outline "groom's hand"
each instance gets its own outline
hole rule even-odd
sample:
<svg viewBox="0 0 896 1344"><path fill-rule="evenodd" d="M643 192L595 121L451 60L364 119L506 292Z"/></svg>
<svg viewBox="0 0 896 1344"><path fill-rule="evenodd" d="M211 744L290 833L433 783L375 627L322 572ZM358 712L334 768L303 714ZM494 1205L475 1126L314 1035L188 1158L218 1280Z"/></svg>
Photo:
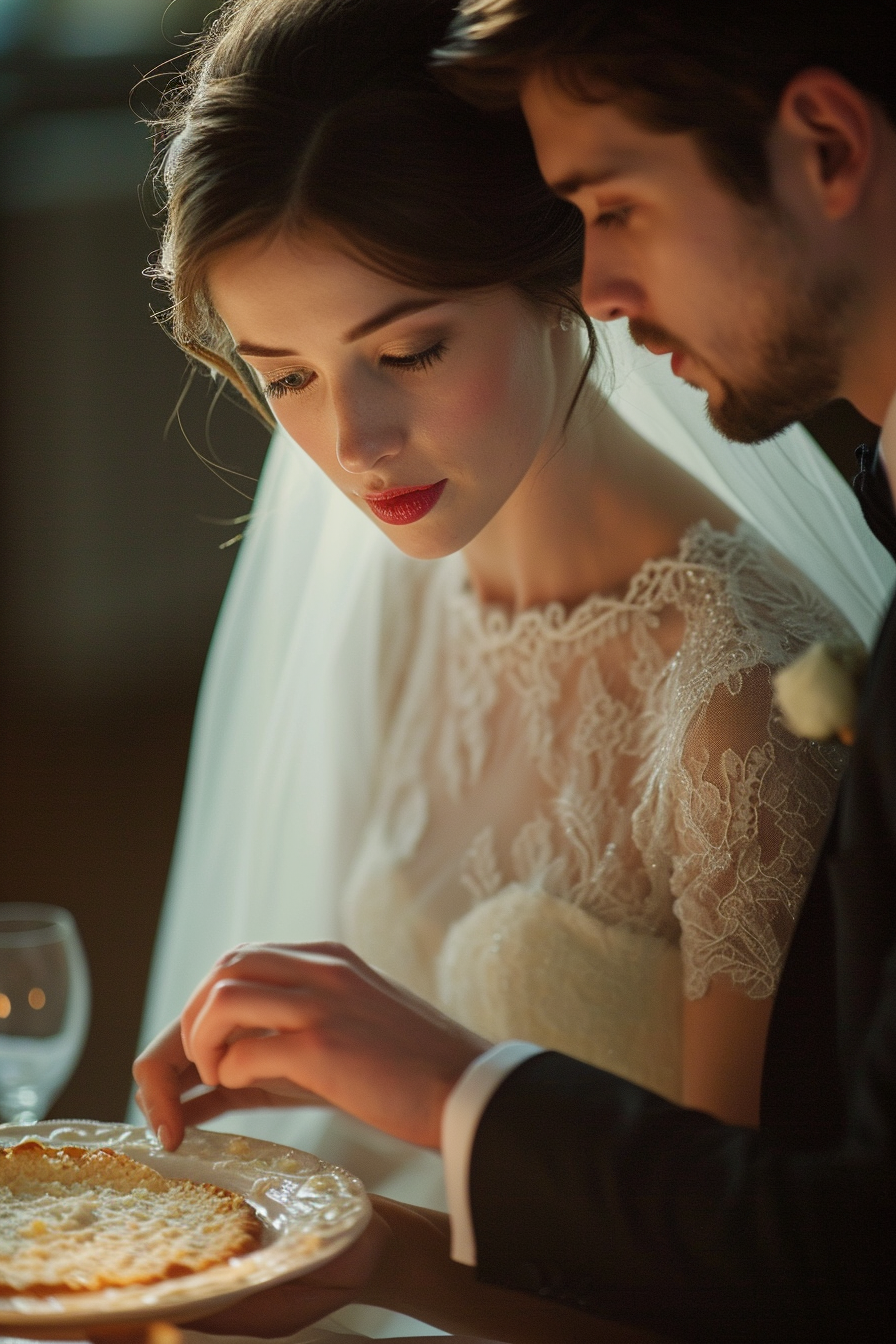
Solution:
<svg viewBox="0 0 896 1344"><path fill-rule="evenodd" d="M442 1108L450 1092L470 1062L490 1044L442 1015L429 1004L379 975L344 946L322 943L296 946L264 944L241 946L221 959L190 1000L180 1020L180 1042L171 1028L154 1042L134 1065L141 1107L167 1147L178 1146L185 1122L199 1118L180 1103L183 1092L201 1082L215 1091L197 1104L224 1110L229 1097L238 1105L296 1104L300 1100L324 1100L397 1137L428 1147L439 1147Z"/></svg>
<svg viewBox="0 0 896 1344"><path fill-rule="evenodd" d="M267 1079L263 1087L232 1089L221 1087L205 1088L195 1066L185 1055L181 1035L181 1026L179 1018L156 1037L135 1062L133 1072L138 1085L135 1100L164 1146L172 1150L180 1144L186 1125L198 1125L228 1111L266 1107L293 1107L299 1105L326 1105L323 1099L296 1086L285 1079Z"/></svg>

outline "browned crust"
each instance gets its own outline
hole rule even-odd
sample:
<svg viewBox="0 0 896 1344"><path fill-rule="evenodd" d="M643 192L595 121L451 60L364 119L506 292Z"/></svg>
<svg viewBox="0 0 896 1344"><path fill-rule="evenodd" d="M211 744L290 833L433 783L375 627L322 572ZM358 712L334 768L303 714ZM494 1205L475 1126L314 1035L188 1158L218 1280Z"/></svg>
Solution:
<svg viewBox="0 0 896 1344"><path fill-rule="evenodd" d="M67 1295L156 1282L195 1273L257 1249L264 1229L253 1208L239 1195L210 1184L165 1178L143 1164L107 1148L87 1149L71 1146L52 1148L32 1139L10 1148L0 1148L0 1186L8 1187L7 1208L15 1207L16 1185L22 1187L23 1197L57 1192L73 1186L73 1196L99 1195L113 1212L111 1222L105 1209L96 1235L50 1228L33 1233L33 1225L16 1243L27 1262L31 1244L38 1245L37 1260L49 1246L46 1262L30 1281L22 1282L23 1265L16 1272L13 1267L15 1256L0 1255L0 1297ZM140 1266L141 1238L126 1240L110 1226L118 1209L125 1219L138 1202L141 1217L148 1227L146 1265ZM74 1237L84 1247L75 1272L63 1266L71 1258ZM53 1251L57 1245L63 1273L53 1272ZM98 1260L95 1272L90 1260Z"/></svg>

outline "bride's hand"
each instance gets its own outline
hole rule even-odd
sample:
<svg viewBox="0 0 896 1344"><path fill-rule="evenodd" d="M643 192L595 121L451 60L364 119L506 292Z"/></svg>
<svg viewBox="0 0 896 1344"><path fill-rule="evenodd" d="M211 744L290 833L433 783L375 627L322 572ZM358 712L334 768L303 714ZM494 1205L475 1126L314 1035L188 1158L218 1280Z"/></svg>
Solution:
<svg viewBox="0 0 896 1344"><path fill-rule="evenodd" d="M427 1147L439 1147L442 1106L470 1062L490 1045L440 1013L429 1004L381 976L344 946L323 943L296 946L263 944L243 946L222 958L192 997L181 1018L181 1046L168 1035L155 1042L134 1066L143 1108L157 1132L162 1125L175 1144L182 1132L180 1093L199 1082L236 1096L272 1087L272 1080L284 1080L391 1134Z"/></svg>
<svg viewBox="0 0 896 1344"><path fill-rule="evenodd" d="M315 1272L256 1293L210 1317L190 1322L190 1328L209 1334L278 1338L293 1334L364 1296L364 1288L376 1277L389 1242L394 1239L390 1228L378 1211L375 1206L372 1219L359 1239L336 1259Z"/></svg>
<svg viewBox="0 0 896 1344"><path fill-rule="evenodd" d="M190 1323L191 1329L213 1334L285 1337L350 1303L360 1303L409 1314L449 1332L527 1344L637 1344L664 1344L657 1337L626 1326L616 1325L546 1299L478 1282L475 1270L450 1260L450 1230L447 1216L372 1195L373 1217L359 1239L342 1255L314 1273L262 1291L208 1318Z"/></svg>
<svg viewBox="0 0 896 1344"><path fill-rule="evenodd" d="M176 1020L150 1043L133 1064L133 1073L138 1086L134 1099L164 1146L172 1150L181 1143L185 1126L197 1125L228 1111L266 1107L291 1107L301 1105L326 1105L323 1099L297 1086L286 1079L266 1079L264 1085L237 1089L222 1087L205 1088L195 1066L185 1055L182 1042L180 1020Z"/></svg>

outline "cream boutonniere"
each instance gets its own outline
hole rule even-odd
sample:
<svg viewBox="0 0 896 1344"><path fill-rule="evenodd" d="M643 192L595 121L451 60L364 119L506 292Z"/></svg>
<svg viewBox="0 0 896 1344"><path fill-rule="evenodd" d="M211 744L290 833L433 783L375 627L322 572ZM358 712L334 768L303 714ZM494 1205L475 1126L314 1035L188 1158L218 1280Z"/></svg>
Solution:
<svg viewBox="0 0 896 1344"><path fill-rule="evenodd" d="M796 661L773 675L774 698L788 729L796 736L821 741L837 738L850 746L854 739L856 713L862 676L867 664L867 652L862 644L834 644L814 643Z"/></svg>

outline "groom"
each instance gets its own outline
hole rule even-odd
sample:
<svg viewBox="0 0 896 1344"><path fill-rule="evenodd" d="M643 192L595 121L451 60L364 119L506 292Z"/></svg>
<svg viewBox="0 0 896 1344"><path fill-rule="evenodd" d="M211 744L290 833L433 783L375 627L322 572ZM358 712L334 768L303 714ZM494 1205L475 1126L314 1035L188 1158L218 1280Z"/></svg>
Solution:
<svg viewBox="0 0 896 1344"><path fill-rule="evenodd" d="M479 1279L690 1341L870 1341L896 1338L896 610L890 609L866 675L850 766L789 955L770 1030L760 1131L730 1127L561 1055L514 1042L490 1049L336 949L296 953L289 965L299 1030L291 1037L287 1077L391 1132L444 1149L455 1259L477 1264ZM880 445L863 448L857 487L869 527L896 554L896 524L887 477L896 483L896 78L884 3L809 7L801 0L709 6L689 0L466 0L439 61L465 97L523 105L546 180L582 209L587 224L584 303L598 319L627 318L636 339L658 354L671 352L674 372L705 390L712 421L733 439L756 442L841 395L883 428ZM264 954L249 950L216 970L192 1007L218 1049L206 1080L236 1089L258 1084L250 1069L226 1066L235 1022L216 987L266 977ZM170 1043L151 1048L136 1070L148 1115L174 1145L191 1111L177 1100L187 1064Z"/></svg>

